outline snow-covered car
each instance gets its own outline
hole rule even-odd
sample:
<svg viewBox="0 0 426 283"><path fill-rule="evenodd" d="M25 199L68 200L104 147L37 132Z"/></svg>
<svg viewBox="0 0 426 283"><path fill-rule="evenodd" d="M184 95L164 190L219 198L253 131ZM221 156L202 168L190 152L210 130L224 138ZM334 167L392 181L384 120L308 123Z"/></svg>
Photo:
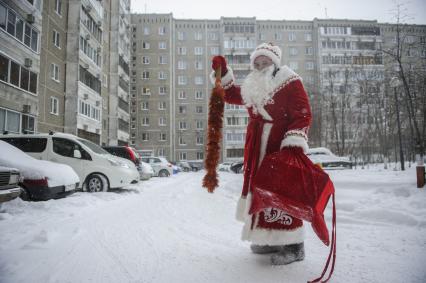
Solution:
<svg viewBox="0 0 426 283"><path fill-rule="evenodd" d="M154 176L164 177L168 177L173 174L173 165L163 157L152 157L154 156L147 157L143 156L145 157L141 157L141 160L151 165L154 171Z"/></svg>
<svg viewBox="0 0 426 283"><path fill-rule="evenodd" d="M47 134L14 134L0 135L0 139L20 149L36 159L46 160L69 165L78 175L80 180L79 189L90 192L107 191L111 188L120 188L139 182L139 174L134 164L129 160L112 155L96 144L85 139L70 134L60 133L51 133Z"/></svg>
<svg viewBox="0 0 426 283"><path fill-rule="evenodd" d="M230 167L230 171L231 171L237 174L245 172L244 171L244 162L242 161L236 161L238 162L234 162Z"/></svg>
<svg viewBox="0 0 426 283"><path fill-rule="evenodd" d="M0 165L19 169L22 179L19 183L23 190L21 192L21 198L31 200L45 200L63 197L74 192L77 187L80 180L77 174L70 166L49 161L35 159L22 151L6 142L0 140Z"/></svg>
<svg viewBox="0 0 426 283"><path fill-rule="evenodd" d="M204 161L202 160L187 160L186 162L191 166L191 170L195 172L196 172L204 168Z"/></svg>
<svg viewBox="0 0 426 283"><path fill-rule="evenodd" d="M317 148L310 148L306 154L309 159L315 164L319 165L325 169L352 169L352 163L348 157L342 157L334 155L328 148L319 147Z"/></svg>
<svg viewBox="0 0 426 283"><path fill-rule="evenodd" d="M188 162L184 161L178 161L176 165L180 167L183 172L187 172L192 171L192 169Z"/></svg>
<svg viewBox="0 0 426 283"><path fill-rule="evenodd" d="M1 203L12 200L16 198L20 195L21 191L21 188L19 187L20 175L19 170L15 168L6 167L0 166L0 205L1 207Z"/></svg>
<svg viewBox="0 0 426 283"><path fill-rule="evenodd" d="M233 163L234 162L224 162L218 165L218 171L220 171L229 172L230 170L230 168Z"/></svg>
<svg viewBox="0 0 426 283"><path fill-rule="evenodd" d="M151 165L145 162L141 161L140 162L140 171L138 168L138 170L140 174L140 179L143 180L147 180L154 176L154 171Z"/></svg>

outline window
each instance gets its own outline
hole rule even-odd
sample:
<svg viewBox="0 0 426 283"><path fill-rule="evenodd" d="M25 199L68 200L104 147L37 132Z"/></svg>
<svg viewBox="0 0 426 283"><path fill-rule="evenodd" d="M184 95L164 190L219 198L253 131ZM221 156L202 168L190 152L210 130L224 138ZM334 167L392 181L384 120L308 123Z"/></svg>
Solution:
<svg viewBox="0 0 426 283"><path fill-rule="evenodd" d="M179 145L186 145L186 142L183 136L180 136L179 139ZM180 153L181 157L184 157L182 158L186 159L186 153Z"/></svg>
<svg viewBox="0 0 426 283"><path fill-rule="evenodd" d="M52 35L52 39L53 43L56 47L60 48L60 34L55 30L53 30Z"/></svg>
<svg viewBox="0 0 426 283"><path fill-rule="evenodd" d="M160 86L159 89L159 94L162 95L167 94L167 87L165 86Z"/></svg>
<svg viewBox="0 0 426 283"><path fill-rule="evenodd" d="M159 27L158 32L159 35L165 35L166 31L166 27L162 26L164 27Z"/></svg>
<svg viewBox="0 0 426 283"><path fill-rule="evenodd" d="M143 56L142 59L142 64L150 64L150 58L146 56Z"/></svg>
<svg viewBox="0 0 426 283"><path fill-rule="evenodd" d="M179 32L178 33L178 40L185 40L186 36L185 32L181 31Z"/></svg>
<svg viewBox="0 0 426 283"><path fill-rule="evenodd" d="M196 144L199 145L203 145L204 141L204 137L202 136L197 136L196 139Z"/></svg>
<svg viewBox="0 0 426 283"><path fill-rule="evenodd" d="M20 77L20 72L21 66L15 62L13 61L9 61L11 62L10 79L10 83L18 87L19 87Z"/></svg>
<svg viewBox="0 0 426 283"><path fill-rule="evenodd" d="M305 55L313 55L313 48L311 47L305 47Z"/></svg>
<svg viewBox="0 0 426 283"><path fill-rule="evenodd" d="M289 67L294 70L297 70L298 68L298 62L292 61L289 62Z"/></svg>
<svg viewBox="0 0 426 283"><path fill-rule="evenodd" d="M185 130L186 128L187 130L187 126L186 121L180 121L179 124L179 129Z"/></svg>
<svg viewBox="0 0 426 283"><path fill-rule="evenodd" d="M158 47L159 45L159 49L166 49L166 42L159 42Z"/></svg>
<svg viewBox="0 0 426 283"><path fill-rule="evenodd" d="M196 129L203 129L203 121L199 120L196 120Z"/></svg>
<svg viewBox="0 0 426 283"><path fill-rule="evenodd" d="M282 34L280 33L275 33L274 36L274 40L282 40Z"/></svg>
<svg viewBox="0 0 426 283"><path fill-rule="evenodd" d="M144 35L149 35L150 33L150 28L148 27L144 27L143 32Z"/></svg>
<svg viewBox="0 0 426 283"><path fill-rule="evenodd" d="M183 47L178 47L178 55L186 55L187 51L186 53L186 47L182 46Z"/></svg>
<svg viewBox="0 0 426 283"><path fill-rule="evenodd" d="M210 32L209 35L209 39L214 40L218 40L218 34L214 32Z"/></svg>
<svg viewBox="0 0 426 283"><path fill-rule="evenodd" d="M164 101L160 101L158 104L158 109L161 110L166 110L166 102Z"/></svg>
<svg viewBox="0 0 426 283"><path fill-rule="evenodd" d="M308 70L314 70L314 62L309 61L305 63L305 68Z"/></svg>
<svg viewBox="0 0 426 283"><path fill-rule="evenodd" d="M0 3L0 28L4 29L5 31L6 27L7 11L6 7L4 6Z"/></svg>
<svg viewBox="0 0 426 283"><path fill-rule="evenodd" d="M194 54L197 55L203 55L203 47L195 47L194 50Z"/></svg>
<svg viewBox="0 0 426 283"><path fill-rule="evenodd" d="M163 80L167 79L167 75L166 72L162 71L159 71L158 74L158 79Z"/></svg>
<svg viewBox="0 0 426 283"><path fill-rule="evenodd" d="M149 71L143 71L142 75L142 79L149 79Z"/></svg>
<svg viewBox="0 0 426 283"><path fill-rule="evenodd" d="M8 82L9 66L9 59L5 57L0 55L0 79L1 81Z"/></svg>
<svg viewBox="0 0 426 283"><path fill-rule="evenodd" d="M289 47L289 54L292 56L296 56L298 53L297 47Z"/></svg>
<svg viewBox="0 0 426 283"><path fill-rule="evenodd" d="M164 117L160 117L159 120L159 126L166 126L166 118Z"/></svg>
<svg viewBox="0 0 426 283"><path fill-rule="evenodd" d="M58 15L61 15L62 13L62 0L55 0L55 10Z"/></svg>
<svg viewBox="0 0 426 283"><path fill-rule="evenodd" d="M203 107L201 106L196 106L196 113L203 113Z"/></svg>
<svg viewBox="0 0 426 283"><path fill-rule="evenodd" d="M195 96L196 99L202 99L203 97L203 92L201 91L196 91Z"/></svg>
<svg viewBox="0 0 426 283"><path fill-rule="evenodd" d="M204 159L204 153L202 152L197 152L197 159L202 160Z"/></svg>
<svg viewBox="0 0 426 283"><path fill-rule="evenodd" d="M159 141L166 141L166 133L159 133Z"/></svg>
<svg viewBox="0 0 426 283"><path fill-rule="evenodd" d="M195 69L198 70L202 70L203 68L203 66L202 61L197 60L196 62L195 60Z"/></svg>
<svg viewBox="0 0 426 283"><path fill-rule="evenodd" d="M182 90L181 89L178 93L178 98L181 99L186 99L186 92Z"/></svg>
<svg viewBox="0 0 426 283"><path fill-rule="evenodd" d="M179 155L179 159L182 160L187 160L187 153L185 152L180 152Z"/></svg>
<svg viewBox="0 0 426 283"><path fill-rule="evenodd" d="M195 80L195 84L198 85L202 85L203 83L203 77L201 76L196 76L194 80Z"/></svg>
<svg viewBox="0 0 426 283"><path fill-rule="evenodd" d="M211 47L210 51L211 53L211 55L219 55L219 47Z"/></svg>
<svg viewBox="0 0 426 283"><path fill-rule="evenodd" d="M141 109L144 110L149 110L149 102L145 101L141 103Z"/></svg>
<svg viewBox="0 0 426 283"><path fill-rule="evenodd" d="M289 32L288 36L288 40L291 41L296 41L296 36L295 32Z"/></svg>
<svg viewBox="0 0 426 283"><path fill-rule="evenodd" d="M149 126L149 117L143 117L142 120L142 126Z"/></svg>
<svg viewBox="0 0 426 283"><path fill-rule="evenodd" d="M50 113L56 115L60 114L59 113L58 104L58 99L55 97L50 97Z"/></svg>
<svg viewBox="0 0 426 283"><path fill-rule="evenodd" d="M143 87L142 90L142 94L145 95L151 95L150 89L145 87Z"/></svg>
<svg viewBox="0 0 426 283"><path fill-rule="evenodd" d="M56 81L59 82L59 66L55 64L52 63L51 66L51 78Z"/></svg>
<svg viewBox="0 0 426 283"><path fill-rule="evenodd" d="M86 69L81 66L80 65L79 74L79 80L86 85L95 91L99 94L100 94L101 88L101 81L96 77L92 74Z"/></svg>
<svg viewBox="0 0 426 283"><path fill-rule="evenodd" d="M178 63L178 69L181 70L185 70L187 67L187 62L182 60L179 60Z"/></svg>
<svg viewBox="0 0 426 283"><path fill-rule="evenodd" d="M310 33L306 33L305 36L305 41L312 41L312 34Z"/></svg>
<svg viewBox="0 0 426 283"><path fill-rule="evenodd" d="M167 64L167 57L165 56L160 55L159 58L159 64Z"/></svg>
<svg viewBox="0 0 426 283"><path fill-rule="evenodd" d="M145 49L150 49L150 43L146 42L143 42L142 44L142 48Z"/></svg>
<svg viewBox="0 0 426 283"><path fill-rule="evenodd" d="M80 153L83 159L89 159L83 157L88 155L81 147L81 146L74 142L70 140L63 138L54 138L56 137L52 138L53 144L53 151L59 155L67 157L74 158L74 151L76 150L80 151Z"/></svg>
<svg viewBox="0 0 426 283"><path fill-rule="evenodd" d="M142 133L142 141L149 141L149 133Z"/></svg>
<svg viewBox="0 0 426 283"><path fill-rule="evenodd" d="M185 76L178 76L178 84L181 85L186 85L187 83L187 77Z"/></svg>
<svg viewBox="0 0 426 283"><path fill-rule="evenodd" d="M178 110L180 114L185 114L187 110L187 109L186 105L180 105L179 108L179 110Z"/></svg>
<svg viewBox="0 0 426 283"><path fill-rule="evenodd" d="M202 33L200 32L195 32L194 37L195 40L202 40Z"/></svg>

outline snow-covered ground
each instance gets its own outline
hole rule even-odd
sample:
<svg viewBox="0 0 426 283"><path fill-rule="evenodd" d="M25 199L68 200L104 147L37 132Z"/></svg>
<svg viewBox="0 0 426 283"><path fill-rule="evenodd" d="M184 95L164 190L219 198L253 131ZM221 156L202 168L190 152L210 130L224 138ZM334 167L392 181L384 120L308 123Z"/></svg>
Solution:
<svg viewBox="0 0 426 283"><path fill-rule="evenodd" d="M41 202L24 202L19 199L3 204L0 214L0 282L162 282L226 283L251 282L305 282L320 275L329 250L316 236L307 224L306 257L304 261L285 266L270 267L269 256L250 254L249 243L240 241L241 224L234 219L236 202L240 194L242 175L220 172L220 186L214 194L208 194L201 186L203 172L193 173L183 173L167 178L153 178L127 190L107 193L76 193L64 199ZM335 271L331 282L396 282L426 282L426 189L416 189L414 168L408 168L406 172L385 170L375 167L368 170L329 171L336 188L337 226L337 257ZM327 220L330 225L330 204L327 210Z"/></svg>

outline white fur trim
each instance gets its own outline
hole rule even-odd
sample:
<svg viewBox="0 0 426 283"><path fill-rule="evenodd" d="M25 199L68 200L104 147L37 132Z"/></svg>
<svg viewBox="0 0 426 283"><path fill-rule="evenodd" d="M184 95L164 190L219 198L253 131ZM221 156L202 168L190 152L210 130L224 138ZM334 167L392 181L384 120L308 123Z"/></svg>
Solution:
<svg viewBox="0 0 426 283"><path fill-rule="evenodd" d="M229 88L233 85L234 85L235 79L234 74L233 76L233 71L228 65L227 67L227 73L221 79L221 84L222 86L225 90ZM215 71L212 71L209 77L212 84L214 85L216 80L215 77Z"/></svg>
<svg viewBox="0 0 426 283"><path fill-rule="evenodd" d="M301 243L304 241L305 235L305 231L304 226L302 226L293 230L286 230L264 229L259 229L257 228L251 229L251 221L245 223L242 233L242 241L249 241L253 244L262 245L285 245Z"/></svg>
<svg viewBox="0 0 426 283"><path fill-rule="evenodd" d="M305 153L308 151L309 147L307 141L308 140L303 137L298 135L288 135L282 140L280 148L281 149L284 147L301 147Z"/></svg>
<svg viewBox="0 0 426 283"><path fill-rule="evenodd" d="M262 56L262 55L270 58L276 66L280 66L281 64L281 57L282 53L281 49L277 46L269 43L263 43L256 47L256 48L250 57L250 64L252 69L254 69L254 61L258 56Z"/></svg>
<svg viewBox="0 0 426 283"><path fill-rule="evenodd" d="M247 193L249 194L245 198L242 196L238 201L237 205L236 218L237 220L242 222L245 223L247 219L251 219L251 217L248 212L249 212L251 202L252 198L251 193Z"/></svg>

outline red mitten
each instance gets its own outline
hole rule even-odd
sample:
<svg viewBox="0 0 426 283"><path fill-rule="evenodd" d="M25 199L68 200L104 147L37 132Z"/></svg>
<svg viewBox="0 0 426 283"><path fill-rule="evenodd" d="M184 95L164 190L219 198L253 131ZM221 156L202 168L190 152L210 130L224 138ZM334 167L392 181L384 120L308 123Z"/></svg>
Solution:
<svg viewBox="0 0 426 283"><path fill-rule="evenodd" d="M221 68L221 75L222 77L226 75L227 71L227 66L226 61L224 57L219 55L220 56L214 56L212 60L212 69L215 70L220 66Z"/></svg>

